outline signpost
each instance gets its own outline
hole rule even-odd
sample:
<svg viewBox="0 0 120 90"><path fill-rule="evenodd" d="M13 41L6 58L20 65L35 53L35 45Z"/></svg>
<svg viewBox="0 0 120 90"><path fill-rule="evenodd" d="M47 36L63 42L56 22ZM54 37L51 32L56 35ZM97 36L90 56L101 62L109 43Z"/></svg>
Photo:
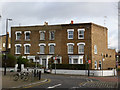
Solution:
<svg viewBox="0 0 120 90"><path fill-rule="evenodd" d="M55 57L55 75L56 73L56 63L57 57Z"/></svg>
<svg viewBox="0 0 120 90"><path fill-rule="evenodd" d="M88 60L88 75L89 77L90 70L89 69L89 65L91 62L91 60Z"/></svg>

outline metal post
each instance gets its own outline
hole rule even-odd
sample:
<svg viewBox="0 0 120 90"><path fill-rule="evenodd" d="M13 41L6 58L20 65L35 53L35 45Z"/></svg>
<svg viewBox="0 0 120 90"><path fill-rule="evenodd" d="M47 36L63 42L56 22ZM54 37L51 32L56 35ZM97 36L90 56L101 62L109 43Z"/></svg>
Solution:
<svg viewBox="0 0 120 90"><path fill-rule="evenodd" d="M88 77L90 72L89 67L89 62L88 64Z"/></svg>
<svg viewBox="0 0 120 90"><path fill-rule="evenodd" d="M56 62L57 58L58 55L56 55L55 58L55 75L56 73L56 66L57 60Z"/></svg>
<svg viewBox="0 0 120 90"><path fill-rule="evenodd" d="M8 49L7 50L8 46L8 21L10 20L11 21L13 19L6 19L6 44L5 48L6 46L5 57L5 62L4 71L4 75L6 75L6 62Z"/></svg>
<svg viewBox="0 0 120 90"><path fill-rule="evenodd" d="M103 52L102 54L102 77L103 75Z"/></svg>

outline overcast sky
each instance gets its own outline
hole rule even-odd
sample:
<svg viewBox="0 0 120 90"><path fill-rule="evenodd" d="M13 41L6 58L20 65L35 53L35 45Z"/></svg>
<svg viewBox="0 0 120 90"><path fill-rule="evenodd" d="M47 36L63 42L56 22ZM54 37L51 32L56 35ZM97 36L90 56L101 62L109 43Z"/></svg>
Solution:
<svg viewBox="0 0 120 90"><path fill-rule="evenodd" d="M105 19L105 25L108 29L108 41L109 47L113 48L117 48L118 46L118 9L118 3L116 2L33 2L5 2L7 3L2 3L2 12L0 12L2 16L1 20L2 22L2 31L0 31L0 34L5 34L5 22L6 18L11 18L14 20L11 22L9 22L9 33L10 31L10 27L13 26L19 26L19 23L21 26L26 25L28 26L33 25L43 25L45 21L48 21L48 24L64 24L64 23L68 24L72 19L74 22L75 23L86 23L91 22L104 26L104 19ZM104 18L105 15L108 18Z"/></svg>

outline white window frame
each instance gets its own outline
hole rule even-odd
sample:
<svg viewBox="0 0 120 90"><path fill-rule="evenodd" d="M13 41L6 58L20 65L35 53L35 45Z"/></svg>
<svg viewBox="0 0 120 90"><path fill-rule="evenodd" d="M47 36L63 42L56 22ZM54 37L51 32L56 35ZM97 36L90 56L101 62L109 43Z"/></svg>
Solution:
<svg viewBox="0 0 120 90"><path fill-rule="evenodd" d="M74 29L67 29L68 37L68 39L74 39ZM69 32L72 31L73 31L73 38L69 38L69 34L70 36Z"/></svg>
<svg viewBox="0 0 120 90"><path fill-rule="evenodd" d="M31 33L31 31L26 31L24 32L25 36L25 40L29 41L31 39L26 39L26 33L32 34Z"/></svg>
<svg viewBox="0 0 120 90"><path fill-rule="evenodd" d="M21 40L17 38L17 34L19 33L22 34L22 32L21 31L17 31L15 32L16 36L16 40Z"/></svg>
<svg viewBox="0 0 120 90"><path fill-rule="evenodd" d="M97 69L97 62L96 60L94 65L96 66L93 68Z"/></svg>
<svg viewBox="0 0 120 90"><path fill-rule="evenodd" d="M67 50L68 54L73 54L74 52L74 43L67 43ZM69 45L73 45L73 52L69 52Z"/></svg>
<svg viewBox="0 0 120 90"><path fill-rule="evenodd" d="M44 53L43 53L39 51L39 54L45 54L45 48L46 44L45 43L41 43L40 42L39 47L42 46L44 46Z"/></svg>
<svg viewBox="0 0 120 90"><path fill-rule="evenodd" d="M39 31L40 35L40 40L45 40L45 35L46 31ZM41 33L44 33L44 39L41 39Z"/></svg>
<svg viewBox="0 0 120 90"><path fill-rule="evenodd" d="M73 58L73 64L79 64L79 58ZM74 59L77 59L78 62L76 63L74 63Z"/></svg>
<svg viewBox="0 0 120 90"><path fill-rule="evenodd" d="M102 61L101 60L99 60L99 64L101 64L101 69L102 69ZM100 66L99 69L100 69ZM100 62L101 62L101 63ZM98 65L99 66L99 65Z"/></svg>
<svg viewBox="0 0 120 90"><path fill-rule="evenodd" d="M78 49L78 54L84 54L84 52L80 52L79 49L79 45L84 45L85 48L85 43L83 42L79 42L81 43L77 43ZM85 49L84 48L84 50L85 50Z"/></svg>
<svg viewBox="0 0 120 90"><path fill-rule="evenodd" d="M49 31L49 40L54 40L55 40L55 31ZM54 38L52 39L51 38L51 32L54 32Z"/></svg>
<svg viewBox="0 0 120 90"><path fill-rule="evenodd" d="M48 44L49 48L49 54L54 54L55 52L55 48L56 44L54 43L50 43ZM50 46L53 45L54 47L54 52L50 52Z"/></svg>
<svg viewBox="0 0 120 90"><path fill-rule="evenodd" d="M98 46L94 45L94 54L97 54L97 47Z"/></svg>
<svg viewBox="0 0 120 90"><path fill-rule="evenodd" d="M78 64L83 64L83 57L84 55L69 55L69 64L75 64L73 61L74 59L78 59ZM82 59L82 62L80 62L80 59ZM70 59L72 59L70 60ZM71 62L70 62L71 61Z"/></svg>
<svg viewBox="0 0 120 90"><path fill-rule="evenodd" d="M79 31L84 31L85 33L85 29L78 29L78 39L84 39L84 35L83 33L83 38L79 37L80 33L79 35Z"/></svg>
<svg viewBox="0 0 120 90"><path fill-rule="evenodd" d="M20 54L22 53L17 53L17 46L21 46L20 47L23 45L19 44L15 44L15 54Z"/></svg>
<svg viewBox="0 0 120 90"><path fill-rule="evenodd" d="M6 44L4 42L2 47L5 48Z"/></svg>
<svg viewBox="0 0 120 90"><path fill-rule="evenodd" d="M30 48L31 44L24 44L24 54L29 54L31 53L26 53L26 46L28 45Z"/></svg>

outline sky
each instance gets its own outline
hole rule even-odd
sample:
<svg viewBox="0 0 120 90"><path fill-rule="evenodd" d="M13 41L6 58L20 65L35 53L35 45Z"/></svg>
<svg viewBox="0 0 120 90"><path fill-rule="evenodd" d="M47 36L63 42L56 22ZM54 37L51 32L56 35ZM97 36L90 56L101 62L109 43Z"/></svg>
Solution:
<svg viewBox="0 0 120 90"><path fill-rule="evenodd" d="M2 8L0 10L0 15L2 16L0 19L1 22L0 23L2 27L2 30L0 30L0 35L5 33L6 22L6 18L10 18L14 20L10 21L9 22L9 30L8 30L10 33L10 27L13 26L22 26L39 25L43 25L45 21L47 21L49 25L58 24L69 24L72 19L74 22L75 23L87 23L92 22L96 24L104 26L108 28L108 47L117 49L118 47L118 3L116 2L3 2L1 3L0 3ZM104 16L107 16L107 18L104 18Z"/></svg>

